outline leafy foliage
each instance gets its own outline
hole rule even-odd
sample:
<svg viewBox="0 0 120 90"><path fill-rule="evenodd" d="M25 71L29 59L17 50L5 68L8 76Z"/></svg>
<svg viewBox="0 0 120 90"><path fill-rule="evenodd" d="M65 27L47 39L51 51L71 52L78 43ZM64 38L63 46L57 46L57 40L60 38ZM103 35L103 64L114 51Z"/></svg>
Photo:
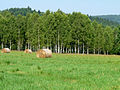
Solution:
<svg viewBox="0 0 120 90"><path fill-rule="evenodd" d="M33 11L28 7L29 8L24 8L20 9L18 8L1 11L0 16L0 48L8 47L9 48L15 50L24 50L25 48L29 48L35 51L41 48L48 48L57 53L85 53L90 54L88 53L109 54L120 54L119 50L119 46L120 42L119 43L120 37L119 38L120 33L119 32L120 28L115 26L119 25L114 23L114 24L106 22L104 23L105 19L98 19L99 21L102 20L101 22L104 22L101 24L99 23L93 19L95 21L91 21L89 17L79 12L74 12L71 14L66 14L60 10L59 9L55 12L51 12L48 10L43 14ZM20 13L23 12L25 13ZM108 25L110 26L105 26Z"/></svg>
<svg viewBox="0 0 120 90"><path fill-rule="evenodd" d="M4 10L1 12L6 12L7 11L11 13L16 16L20 14L20 15L25 16L28 14L26 13L35 13L33 12L40 14L41 15L45 14L39 10L38 11L34 10L32 10L29 6L26 8L12 8Z"/></svg>

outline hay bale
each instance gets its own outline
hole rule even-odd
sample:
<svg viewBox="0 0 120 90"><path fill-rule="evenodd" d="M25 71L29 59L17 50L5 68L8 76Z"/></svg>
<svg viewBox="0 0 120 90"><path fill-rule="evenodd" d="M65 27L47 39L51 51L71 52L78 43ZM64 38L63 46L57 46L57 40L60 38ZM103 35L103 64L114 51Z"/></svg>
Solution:
<svg viewBox="0 0 120 90"><path fill-rule="evenodd" d="M41 49L37 51L37 57L40 58L47 58L52 57L52 51L48 49Z"/></svg>
<svg viewBox="0 0 120 90"><path fill-rule="evenodd" d="M30 49L25 49L24 53L32 53L32 50Z"/></svg>
<svg viewBox="0 0 120 90"><path fill-rule="evenodd" d="M1 51L1 53L10 53L10 49L8 48L3 48Z"/></svg>

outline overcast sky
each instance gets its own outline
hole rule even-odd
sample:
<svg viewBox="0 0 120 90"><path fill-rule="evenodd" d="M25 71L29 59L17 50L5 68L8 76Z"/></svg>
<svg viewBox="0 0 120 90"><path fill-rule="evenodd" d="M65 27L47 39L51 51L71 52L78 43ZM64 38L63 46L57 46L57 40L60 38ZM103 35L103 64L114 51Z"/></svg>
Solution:
<svg viewBox="0 0 120 90"><path fill-rule="evenodd" d="M103 15L114 14L118 14L116 15L120 14L120 0L1 0L0 3L0 10L2 10L12 8L25 8L29 6L33 9L42 11L44 12L49 9L51 11L57 11L55 10L60 9L66 13L72 13L73 11L78 12L80 12L84 14L95 15Z"/></svg>

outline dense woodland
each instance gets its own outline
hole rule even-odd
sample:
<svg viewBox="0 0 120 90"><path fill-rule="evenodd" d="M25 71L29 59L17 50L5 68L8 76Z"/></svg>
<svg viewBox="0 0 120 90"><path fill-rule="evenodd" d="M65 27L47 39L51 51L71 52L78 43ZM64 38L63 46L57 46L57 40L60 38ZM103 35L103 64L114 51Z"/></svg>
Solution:
<svg viewBox="0 0 120 90"><path fill-rule="evenodd" d="M97 18L95 17L104 19L108 20L119 23L120 25L120 15L99 15L97 16L91 16L95 18Z"/></svg>
<svg viewBox="0 0 120 90"><path fill-rule="evenodd" d="M74 12L71 14L67 14L61 11L62 10L58 10L55 12L50 12L48 9L45 13L38 11L32 10L28 7L29 8L23 8L21 9L17 8L0 11L0 49L8 47L12 50L23 50L27 48L29 48L35 51L41 48L48 48L57 53L72 53L93 54L120 54L120 26L115 25L115 26L107 24L105 25L94 20L92 20L86 15L82 14L79 12Z"/></svg>
<svg viewBox="0 0 120 90"><path fill-rule="evenodd" d="M97 21L97 23L102 24L104 26L111 26L112 28L118 26L120 23L116 21L108 20L110 19L100 17L98 16L99 17L95 16L89 16L90 19L93 23L93 21Z"/></svg>

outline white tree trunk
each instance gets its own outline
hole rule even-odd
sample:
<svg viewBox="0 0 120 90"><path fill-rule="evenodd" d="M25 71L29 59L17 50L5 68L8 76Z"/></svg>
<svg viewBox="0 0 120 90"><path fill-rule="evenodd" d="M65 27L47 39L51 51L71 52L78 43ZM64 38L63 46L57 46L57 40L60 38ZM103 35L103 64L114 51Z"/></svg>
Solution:
<svg viewBox="0 0 120 90"><path fill-rule="evenodd" d="M107 51L107 56L109 53L107 49Z"/></svg>
<svg viewBox="0 0 120 90"><path fill-rule="evenodd" d="M30 45L28 41L28 49L30 49Z"/></svg>
<svg viewBox="0 0 120 90"><path fill-rule="evenodd" d="M40 49L40 44L38 44L38 49Z"/></svg>
<svg viewBox="0 0 120 90"><path fill-rule="evenodd" d="M98 48L98 56L100 54L100 50Z"/></svg>
<svg viewBox="0 0 120 90"><path fill-rule="evenodd" d="M20 41L18 41L18 51L20 51Z"/></svg>
<svg viewBox="0 0 120 90"><path fill-rule="evenodd" d="M38 28L38 30L38 49L40 49L40 40L39 33L40 35L39 30Z"/></svg>
<svg viewBox="0 0 120 90"><path fill-rule="evenodd" d="M79 39L78 42L78 55L79 53L79 49L80 51L79 46Z"/></svg>
<svg viewBox="0 0 120 90"><path fill-rule="evenodd" d="M74 50L73 49L72 47L72 54Z"/></svg>
<svg viewBox="0 0 120 90"><path fill-rule="evenodd" d="M68 53L70 53L70 49L68 47Z"/></svg>
<svg viewBox="0 0 120 90"><path fill-rule="evenodd" d="M50 40L50 50L52 51L51 39Z"/></svg>
<svg viewBox="0 0 120 90"><path fill-rule="evenodd" d="M75 54L76 52L76 44L75 46Z"/></svg>
<svg viewBox="0 0 120 90"><path fill-rule="evenodd" d="M60 53L60 49L59 40L59 31L58 33L58 53Z"/></svg>
<svg viewBox="0 0 120 90"><path fill-rule="evenodd" d="M52 45L50 48L51 52L52 50Z"/></svg>
<svg viewBox="0 0 120 90"><path fill-rule="evenodd" d="M94 49L94 55L95 53L95 47Z"/></svg>
<svg viewBox="0 0 120 90"><path fill-rule="evenodd" d="M50 49L52 52L52 47L51 42L50 40Z"/></svg>
<svg viewBox="0 0 120 90"><path fill-rule="evenodd" d="M48 44L48 37L47 40L47 49L49 49Z"/></svg>
<svg viewBox="0 0 120 90"><path fill-rule="evenodd" d="M61 44L61 48L60 53L62 53L62 42Z"/></svg>
<svg viewBox="0 0 120 90"><path fill-rule="evenodd" d="M25 45L25 50L27 47L27 45Z"/></svg>
<svg viewBox="0 0 120 90"><path fill-rule="evenodd" d="M83 44L83 55L84 53L84 42Z"/></svg>
<svg viewBox="0 0 120 90"><path fill-rule="evenodd" d="M2 45L2 50L4 47L3 41L1 47Z"/></svg>
<svg viewBox="0 0 120 90"><path fill-rule="evenodd" d="M55 51L57 54L57 43L55 46Z"/></svg>
<svg viewBox="0 0 120 90"><path fill-rule="evenodd" d="M67 47L66 49L66 54L67 52Z"/></svg>
<svg viewBox="0 0 120 90"><path fill-rule="evenodd" d="M10 51L11 49L11 39L10 41Z"/></svg>
<svg viewBox="0 0 120 90"><path fill-rule="evenodd" d="M70 53L72 53L72 47L70 47Z"/></svg>
<svg viewBox="0 0 120 90"><path fill-rule="evenodd" d="M20 29L18 32L18 51L20 51Z"/></svg>
<svg viewBox="0 0 120 90"><path fill-rule="evenodd" d="M68 52L68 47L67 49L67 54Z"/></svg>

